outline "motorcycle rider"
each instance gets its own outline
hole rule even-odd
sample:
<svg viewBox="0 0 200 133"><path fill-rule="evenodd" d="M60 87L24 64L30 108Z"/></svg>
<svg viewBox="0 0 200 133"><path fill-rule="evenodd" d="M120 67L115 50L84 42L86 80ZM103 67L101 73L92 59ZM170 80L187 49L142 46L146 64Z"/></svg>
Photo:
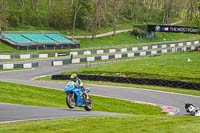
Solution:
<svg viewBox="0 0 200 133"><path fill-rule="evenodd" d="M200 109L192 104L188 103L185 103L185 107L186 111L187 112L195 116L200 116Z"/></svg>
<svg viewBox="0 0 200 133"><path fill-rule="evenodd" d="M87 98L85 99L89 99L88 94L84 91L86 90L83 85L83 82L78 78L77 74L72 74L70 77L71 80L74 84L76 88L81 88L82 92L83 92L85 97Z"/></svg>

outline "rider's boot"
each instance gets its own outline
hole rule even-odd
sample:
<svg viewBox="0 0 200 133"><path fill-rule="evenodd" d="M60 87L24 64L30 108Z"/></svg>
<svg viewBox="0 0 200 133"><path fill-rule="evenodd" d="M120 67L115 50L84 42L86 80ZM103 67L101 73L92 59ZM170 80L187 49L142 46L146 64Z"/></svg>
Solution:
<svg viewBox="0 0 200 133"><path fill-rule="evenodd" d="M84 94L87 100L89 99L89 98L88 94L84 92Z"/></svg>
<svg viewBox="0 0 200 133"><path fill-rule="evenodd" d="M84 99L85 103L89 103L89 98L88 94L84 92Z"/></svg>

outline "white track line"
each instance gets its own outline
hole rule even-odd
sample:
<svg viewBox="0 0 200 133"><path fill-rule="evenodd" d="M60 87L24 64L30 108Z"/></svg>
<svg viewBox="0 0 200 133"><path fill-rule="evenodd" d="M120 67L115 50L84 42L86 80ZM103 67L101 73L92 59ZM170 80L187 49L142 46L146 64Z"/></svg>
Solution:
<svg viewBox="0 0 200 133"><path fill-rule="evenodd" d="M80 116L67 116L53 117L43 118L29 119L20 120L8 121L0 122L0 124L12 123L19 122L31 121L42 120L47 120L54 119L67 118L81 117L89 117L93 115L82 115Z"/></svg>
<svg viewBox="0 0 200 133"><path fill-rule="evenodd" d="M0 74L3 73L7 73L16 72L17 71L18 72L23 71L21 72L26 71L31 71L36 69L34 68L30 69L20 70L12 70L6 69L9 71L4 71L0 72ZM5 69L4 68L4 70L5 70Z"/></svg>
<svg viewBox="0 0 200 133"><path fill-rule="evenodd" d="M104 97L107 98L111 98L115 99L128 101L141 104L144 103L148 104L149 105L156 106L161 108L164 109L162 107L167 106L165 107L170 108L171 108L177 111L173 112L169 112L168 115L174 115L180 112L180 111L181 110L176 107L165 105L153 103L148 102L138 101L127 99L112 97L108 96L104 96L100 95L92 94L94 96ZM159 106L163 106L161 107Z"/></svg>

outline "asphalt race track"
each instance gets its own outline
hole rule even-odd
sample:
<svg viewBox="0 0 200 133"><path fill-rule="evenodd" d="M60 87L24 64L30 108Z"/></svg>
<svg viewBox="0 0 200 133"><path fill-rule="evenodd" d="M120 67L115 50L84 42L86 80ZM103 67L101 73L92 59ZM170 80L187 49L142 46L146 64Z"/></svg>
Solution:
<svg viewBox="0 0 200 133"><path fill-rule="evenodd" d="M89 111L79 110L73 110L62 108L55 108L45 107L31 106L27 106L11 104L6 104L0 103L0 123L4 123L21 121L28 120L36 120L49 119L67 117L75 117L94 116L98 116L115 115L122 115L124 114L108 113L95 111L87 112Z"/></svg>
<svg viewBox="0 0 200 133"><path fill-rule="evenodd" d="M134 100L153 103L157 104L166 105L174 107L178 109L177 115L186 115L184 107L184 103L187 102L192 103L200 107L200 97L180 94L166 92L149 90L132 88L118 87L105 86L95 85L84 85L91 88L91 94L96 95L110 97L130 100ZM65 117L95 116L116 115L124 115L120 114L92 111L90 112L78 110L73 110L58 108L39 107L33 106L28 106L9 104L0 103L0 123L20 121L31 120L47 119ZM39 67L34 69L28 70L14 71L0 72L0 81L4 81L24 84L49 88L63 90L67 83L61 82L36 81L31 80L37 77L51 75L61 73L59 72L85 67L85 64L68 65L56 67L51 67L51 60L39 60Z"/></svg>

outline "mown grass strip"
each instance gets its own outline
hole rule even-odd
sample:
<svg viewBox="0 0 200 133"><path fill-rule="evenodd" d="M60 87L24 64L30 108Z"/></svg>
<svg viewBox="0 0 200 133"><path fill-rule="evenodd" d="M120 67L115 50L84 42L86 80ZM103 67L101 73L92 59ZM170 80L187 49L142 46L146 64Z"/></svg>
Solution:
<svg viewBox="0 0 200 133"><path fill-rule="evenodd" d="M193 82L200 82L200 72L199 74L200 68L200 63L199 59L200 53L196 52L180 52L178 53L171 53L153 56L149 58L146 58L138 60L133 60L110 64L86 68L83 68L71 71L64 72L61 74L71 74L73 73L90 75L89 74L109 76L117 76L143 78L161 79L178 80Z"/></svg>
<svg viewBox="0 0 200 133"><path fill-rule="evenodd" d="M12 83L4 82L0 82L0 102L27 105L43 106L48 107L52 107L67 108L67 106L65 102L65 93L62 91L44 88L25 85ZM129 101L120 100L116 99L100 97L96 96L91 96L92 99L94 104L94 111L102 111L119 113L134 114L141 114L146 115L146 114L150 115L159 114L164 114L166 113L162 113L160 108L147 105L144 105L133 103Z"/></svg>
<svg viewBox="0 0 200 133"><path fill-rule="evenodd" d="M3 124L0 124L0 132L6 133L13 132L39 132L48 133L52 132L67 133L119 133L199 133L200 127L198 126L200 122L200 119L197 117L180 117L152 116L148 116L144 115L146 116L123 116L101 117L88 117L72 118L54 119L50 120L32 121Z"/></svg>
<svg viewBox="0 0 200 133"><path fill-rule="evenodd" d="M134 37L128 33L121 33L114 36L110 36L98 38L94 39L96 40L86 39L78 39L76 40L80 40L80 47L82 48L86 48L87 50L91 48L100 48L104 47L104 49L112 47L119 47L118 45L122 45L120 47L123 47L123 45L130 44L135 44L131 46L138 46L142 43L162 42L164 43L166 42L162 40L170 41L174 41L181 40L179 41L190 40L194 40L199 39L199 35L182 34L172 33L168 33L162 34L158 33L158 37L151 39L138 39L135 37ZM0 43L0 53L25 53L29 52L44 53L50 53L63 52L67 52L72 51L68 49L52 50L17 50L8 46L5 44L1 42Z"/></svg>
<svg viewBox="0 0 200 133"><path fill-rule="evenodd" d="M180 41L188 40L199 39L199 35L182 34L172 33L163 33L165 34L156 33L156 35L160 37L158 37L151 39L138 39L135 37L134 37L128 33L121 33L114 36L110 36L98 38L94 39L96 40L86 39L77 39L80 40L81 48L99 47L101 48L103 47L107 47L121 45L131 44L135 44L135 46L139 46L136 44L143 43L161 42L165 42L162 40L171 41L175 41L182 40Z"/></svg>

